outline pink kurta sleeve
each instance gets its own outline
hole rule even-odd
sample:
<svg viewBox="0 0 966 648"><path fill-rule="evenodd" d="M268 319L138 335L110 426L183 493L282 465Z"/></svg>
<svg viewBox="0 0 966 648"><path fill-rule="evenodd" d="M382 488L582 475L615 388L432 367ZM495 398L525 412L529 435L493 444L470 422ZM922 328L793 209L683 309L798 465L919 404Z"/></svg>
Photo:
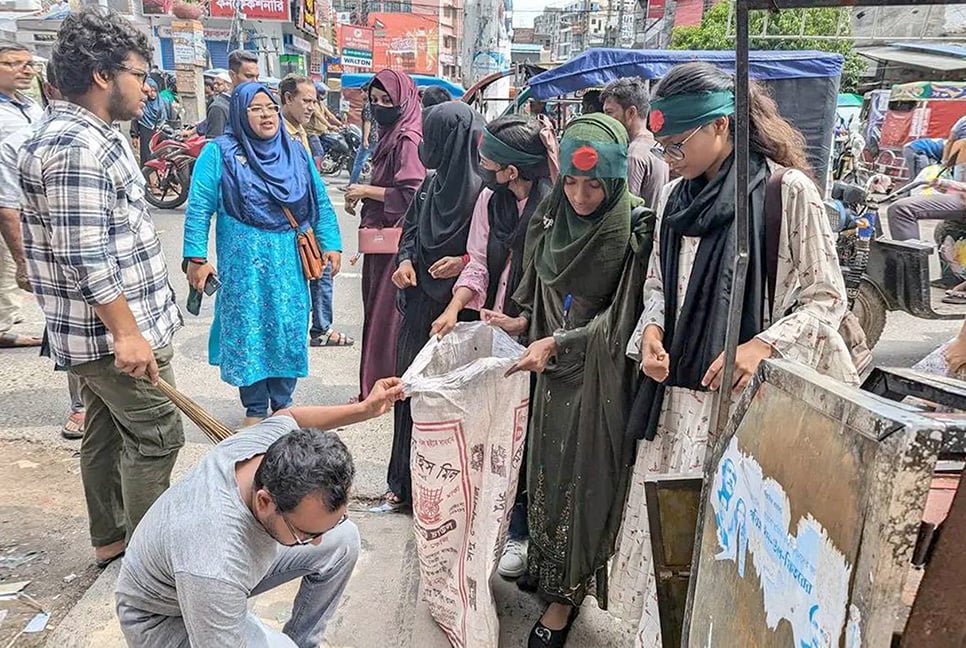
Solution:
<svg viewBox="0 0 966 648"><path fill-rule="evenodd" d="M487 248L489 233L489 226L488 203L493 191L483 188L475 204L467 241L467 252L470 258L469 262L463 269L454 286L454 292L461 287L469 288L474 294L472 300L467 304L466 309L481 310L485 304L489 282L489 276L487 262Z"/></svg>

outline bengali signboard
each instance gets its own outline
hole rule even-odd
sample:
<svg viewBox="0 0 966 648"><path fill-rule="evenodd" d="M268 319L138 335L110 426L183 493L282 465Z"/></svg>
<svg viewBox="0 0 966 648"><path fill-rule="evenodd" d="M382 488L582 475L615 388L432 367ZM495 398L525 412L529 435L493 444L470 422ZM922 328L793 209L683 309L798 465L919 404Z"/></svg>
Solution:
<svg viewBox="0 0 966 648"><path fill-rule="evenodd" d="M210 5L210 12L212 17L219 17L230 18L234 17L236 4L239 12L245 14L246 19L290 22L289 0L214 0Z"/></svg>
<svg viewBox="0 0 966 648"><path fill-rule="evenodd" d="M181 65L198 65L202 66L206 64L207 54L204 31L201 22L192 20L176 20L171 23L171 36L173 43L174 62L176 66Z"/></svg>
<svg viewBox="0 0 966 648"><path fill-rule="evenodd" d="M373 69L373 56L374 32L372 28L350 25L341 25L340 30L340 53L343 66L369 70Z"/></svg>

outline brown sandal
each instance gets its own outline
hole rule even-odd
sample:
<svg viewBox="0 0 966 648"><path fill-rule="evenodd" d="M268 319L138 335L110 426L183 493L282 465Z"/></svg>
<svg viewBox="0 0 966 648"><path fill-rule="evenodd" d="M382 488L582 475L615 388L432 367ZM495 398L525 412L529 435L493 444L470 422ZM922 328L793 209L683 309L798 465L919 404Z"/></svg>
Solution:
<svg viewBox="0 0 966 648"><path fill-rule="evenodd" d="M61 433L62 437L69 440L78 440L83 438L85 425L85 411L71 413L62 428Z"/></svg>

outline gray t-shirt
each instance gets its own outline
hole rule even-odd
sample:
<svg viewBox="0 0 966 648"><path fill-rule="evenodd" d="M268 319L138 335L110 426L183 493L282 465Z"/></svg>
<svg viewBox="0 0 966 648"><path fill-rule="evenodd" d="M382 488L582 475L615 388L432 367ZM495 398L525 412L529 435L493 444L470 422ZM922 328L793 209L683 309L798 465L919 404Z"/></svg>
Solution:
<svg viewBox="0 0 966 648"><path fill-rule="evenodd" d="M241 498L235 475L236 464L265 452L274 441L299 427L295 420L287 416L274 416L220 443L187 474L156 501L139 524L126 551L116 588L118 602L154 615L182 617L193 646L234 648L258 645L254 638L262 635L246 616L248 595L269 571L281 547L259 524Z"/></svg>

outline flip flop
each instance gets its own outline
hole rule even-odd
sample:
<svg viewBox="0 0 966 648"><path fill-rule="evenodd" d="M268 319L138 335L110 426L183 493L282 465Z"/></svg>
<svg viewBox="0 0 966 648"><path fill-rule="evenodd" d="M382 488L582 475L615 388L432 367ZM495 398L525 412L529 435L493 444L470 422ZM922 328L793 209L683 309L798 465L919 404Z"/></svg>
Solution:
<svg viewBox="0 0 966 648"><path fill-rule="evenodd" d="M310 342L310 346L315 347L346 347L354 345L355 340L344 334L330 330L330 332L319 337L311 338Z"/></svg>
<svg viewBox="0 0 966 648"><path fill-rule="evenodd" d="M17 348L41 346L43 340L39 337L19 335L7 332L0 335L0 348Z"/></svg>
<svg viewBox="0 0 966 648"><path fill-rule="evenodd" d="M72 412L69 416L62 428L61 434L63 438L70 440L78 440L83 438L84 434L85 416L85 412Z"/></svg>
<svg viewBox="0 0 966 648"><path fill-rule="evenodd" d="M966 305L966 292L958 291L960 292L947 291L946 295L941 299L942 303L957 305Z"/></svg>
<svg viewBox="0 0 966 648"><path fill-rule="evenodd" d="M395 513L407 510L411 505L407 502L400 501L393 493L388 492L385 497L382 503L367 510L369 513L382 514Z"/></svg>

